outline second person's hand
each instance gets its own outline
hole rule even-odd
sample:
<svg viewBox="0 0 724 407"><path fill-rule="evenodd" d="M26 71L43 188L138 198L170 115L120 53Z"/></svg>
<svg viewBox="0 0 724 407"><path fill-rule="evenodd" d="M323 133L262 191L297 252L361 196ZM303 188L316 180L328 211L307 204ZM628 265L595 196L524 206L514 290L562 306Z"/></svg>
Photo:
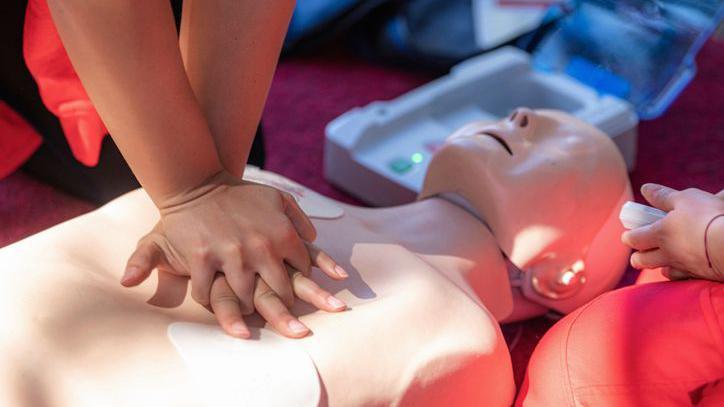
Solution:
<svg viewBox="0 0 724 407"><path fill-rule="evenodd" d="M707 224L717 215L724 213L724 191L716 195L696 189L678 191L665 186L654 184L645 184L641 190L644 197L652 206L667 212L665 217L652 224L625 232L622 236L622 241L637 251L631 255L631 264L636 269L664 267L664 275L671 279L700 278L723 281L724 275L719 275L714 268L707 266L706 241Z"/></svg>

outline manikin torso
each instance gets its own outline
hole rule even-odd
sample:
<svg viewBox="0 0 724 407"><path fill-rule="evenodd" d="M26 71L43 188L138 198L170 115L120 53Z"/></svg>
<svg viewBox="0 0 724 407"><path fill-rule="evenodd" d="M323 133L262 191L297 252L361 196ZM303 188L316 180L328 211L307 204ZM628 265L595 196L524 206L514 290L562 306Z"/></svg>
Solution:
<svg viewBox="0 0 724 407"><path fill-rule="evenodd" d="M484 274L487 268L499 268L498 276L507 279L504 261L488 230L464 210L441 199L435 198L397 208L371 210L339 204L345 215L336 219L312 219L319 233L317 243L351 274L346 282L334 282L315 273L315 281L348 303L351 310L338 314L319 312L298 301L293 310L314 333L303 340L285 340L309 355L318 372L295 369L293 374L320 375L329 405L355 405L373 402L383 405L405 394L415 380L436 382L439 368L447 375L461 371L493 386L500 395L444 394L452 400L496 400L502 403L512 400L511 365L494 316L487 311L463 276L473 273ZM99 210L6 249L0 255L6 279L0 290L0 315L5 326L0 343L3 375L11 375L1 382L4 405L28 404L40 396L52 405L83 405L147 403L156 400L159 405L192 405L235 399L232 393L197 378L190 370L207 368L186 361L169 339L168 327L175 321L214 325L213 316L190 300L171 310L145 304L155 291L152 283L135 290L122 289L118 283L126 257L149 223L155 221L153 206L139 190ZM438 361L435 357L459 353L460 360ZM284 387L288 374L269 372ZM408 393L409 405L419 405L415 390ZM210 366L226 373L235 369L234 366ZM442 389L430 389L423 394L440 394ZM216 371L198 373L213 377ZM447 386L459 392L461 386Z"/></svg>
<svg viewBox="0 0 724 407"><path fill-rule="evenodd" d="M135 191L90 214L77 218L0 251L0 263L5 281L0 286L0 364L0 405L175 405L272 403L303 405L439 405L443 403L497 405L511 404L515 392L509 355L496 321L544 313L548 308L528 300L510 286L502 246L478 216L447 200L433 197L397 208L367 209L332 202L275 175L254 171L253 179L279 186L292 185L290 192L315 197L343 214L311 217L319 234L316 244L338 261L351 275L346 281L334 282L314 272L315 281L347 303L351 309L342 313L324 313L297 301L293 310L314 333L301 340L283 339L266 328L261 320L253 320L255 339L244 341L225 336L207 311L188 299L177 308L159 308L145 303L155 293L153 282L132 290L122 288L118 282L126 259L140 236L157 220L156 210L142 191ZM455 185L447 191L438 179L426 186L427 193L453 192L475 201L465 186ZM629 193L626 180L612 200L610 211ZM479 202L472 206L485 210Z"/></svg>

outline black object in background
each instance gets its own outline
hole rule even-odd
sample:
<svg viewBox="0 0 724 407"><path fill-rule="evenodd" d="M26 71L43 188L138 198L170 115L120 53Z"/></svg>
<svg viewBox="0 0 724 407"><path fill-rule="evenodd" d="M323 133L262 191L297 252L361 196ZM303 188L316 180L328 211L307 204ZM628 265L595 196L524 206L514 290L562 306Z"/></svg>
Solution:
<svg viewBox="0 0 724 407"><path fill-rule="evenodd" d="M26 66L23 56L22 43L23 28L27 1L0 1L0 83L0 98L31 124L43 139L43 143L31 158L22 166L24 171L34 177L82 199L101 204L140 186L111 138L106 136L102 146L99 163L96 167L87 167L77 161L73 156L57 117L47 110L40 97L37 86ZM259 125L249 157L249 163L260 167L264 166L265 156L262 127ZM173 0L172 4L178 23L181 9L181 0Z"/></svg>

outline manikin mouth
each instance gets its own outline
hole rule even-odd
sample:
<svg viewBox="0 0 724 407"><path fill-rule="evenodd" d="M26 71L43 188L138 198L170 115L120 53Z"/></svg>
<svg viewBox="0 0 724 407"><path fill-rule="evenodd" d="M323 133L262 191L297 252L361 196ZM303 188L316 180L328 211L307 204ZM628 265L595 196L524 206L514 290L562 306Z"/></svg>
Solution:
<svg viewBox="0 0 724 407"><path fill-rule="evenodd" d="M495 140L507 151L509 155L513 156L513 153L510 147L505 140L501 137L495 134L488 132L482 132L477 134L481 135L485 135L491 137Z"/></svg>

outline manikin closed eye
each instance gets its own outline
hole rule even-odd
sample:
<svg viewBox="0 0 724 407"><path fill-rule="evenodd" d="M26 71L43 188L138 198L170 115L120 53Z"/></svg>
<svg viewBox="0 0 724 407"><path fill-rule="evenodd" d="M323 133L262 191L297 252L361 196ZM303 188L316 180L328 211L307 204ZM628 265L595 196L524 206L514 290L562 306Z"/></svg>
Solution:
<svg viewBox="0 0 724 407"><path fill-rule="evenodd" d="M487 132L484 132L476 133L481 136L487 136L491 137L495 140L496 140L512 157L513 153L510 147L506 141L500 136L489 131L485 131Z"/></svg>

